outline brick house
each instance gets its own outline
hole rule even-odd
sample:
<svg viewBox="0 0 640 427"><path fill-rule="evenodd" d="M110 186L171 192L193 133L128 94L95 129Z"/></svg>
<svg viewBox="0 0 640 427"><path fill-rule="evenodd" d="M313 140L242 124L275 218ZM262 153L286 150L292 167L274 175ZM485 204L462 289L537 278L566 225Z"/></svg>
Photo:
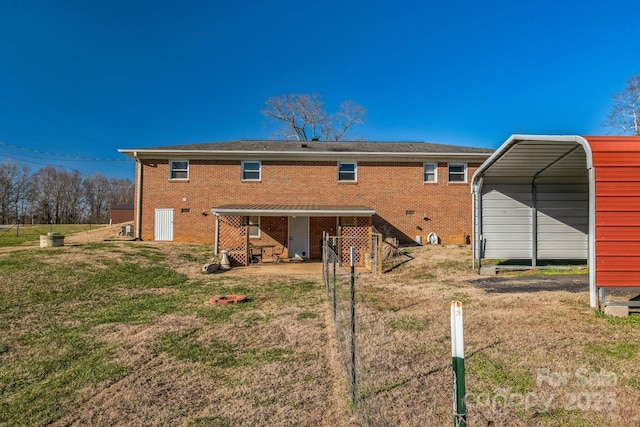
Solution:
<svg viewBox="0 0 640 427"><path fill-rule="evenodd" d="M425 241L434 232L442 243L468 243L472 232L470 179L477 167L489 157L494 150L440 144L392 142L235 141L135 149L119 149L121 153L136 159L135 236L143 240L213 243L219 248L231 250L233 262L246 265L249 261L248 246L269 246L284 257L321 258L321 235L358 235L369 238L372 230L395 237L402 243Z"/></svg>

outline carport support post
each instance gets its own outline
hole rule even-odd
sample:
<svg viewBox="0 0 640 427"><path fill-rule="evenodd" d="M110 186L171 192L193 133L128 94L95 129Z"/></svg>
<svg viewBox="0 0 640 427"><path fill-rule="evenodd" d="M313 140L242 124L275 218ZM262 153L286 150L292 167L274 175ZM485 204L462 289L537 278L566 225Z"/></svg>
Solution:
<svg viewBox="0 0 640 427"><path fill-rule="evenodd" d="M451 302L451 332L453 376L453 401L454 427L466 427L466 402L464 356L463 324L462 319L462 303L458 301Z"/></svg>
<svg viewBox="0 0 640 427"><path fill-rule="evenodd" d="M531 214L532 212L531 225L531 264L532 268L537 266L537 252L538 248L537 246L538 232L537 228L538 224L537 193L537 186L536 182L537 178L537 174L533 179L531 192L532 196L532 205Z"/></svg>

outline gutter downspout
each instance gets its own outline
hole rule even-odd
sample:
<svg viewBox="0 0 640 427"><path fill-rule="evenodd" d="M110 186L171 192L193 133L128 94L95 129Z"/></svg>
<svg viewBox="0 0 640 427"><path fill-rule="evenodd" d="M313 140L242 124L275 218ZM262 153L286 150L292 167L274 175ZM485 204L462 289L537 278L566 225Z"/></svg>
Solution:
<svg viewBox="0 0 640 427"><path fill-rule="evenodd" d="M137 150L133 154L136 161L136 180L137 184L136 193L136 223L135 240L141 240L141 224L142 214L141 210L142 206L142 164L139 159Z"/></svg>

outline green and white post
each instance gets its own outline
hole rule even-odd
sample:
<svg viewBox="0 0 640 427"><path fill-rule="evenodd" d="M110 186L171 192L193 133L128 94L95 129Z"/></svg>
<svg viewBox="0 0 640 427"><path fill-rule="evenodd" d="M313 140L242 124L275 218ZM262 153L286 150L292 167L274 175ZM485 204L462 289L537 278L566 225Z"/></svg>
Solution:
<svg viewBox="0 0 640 427"><path fill-rule="evenodd" d="M451 302L451 335L453 368L453 401L454 427L466 427L466 414L465 389L464 349L463 329L462 303L458 301Z"/></svg>

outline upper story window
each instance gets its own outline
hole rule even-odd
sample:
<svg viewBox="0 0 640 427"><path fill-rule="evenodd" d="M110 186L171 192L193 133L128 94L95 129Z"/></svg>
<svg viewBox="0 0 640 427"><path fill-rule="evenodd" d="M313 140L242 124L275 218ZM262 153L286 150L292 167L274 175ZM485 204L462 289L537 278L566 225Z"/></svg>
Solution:
<svg viewBox="0 0 640 427"><path fill-rule="evenodd" d="M242 161L242 175L241 179L244 180L261 181L261 161Z"/></svg>
<svg viewBox="0 0 640 427"><path fill-rule="evenodd" d="M448 181L451 183L467 183L467 167L466 163L448 163Z"/></svg>
<svg viewBox="0 0 640 427"><path fill-rule="evenodd" d="M423 180L426 184L427 182L431 183L436 183L437 181L437 164L435 163L424 163L423 166Z"/></svg>
<svg viewBox="0 0 640 427"><path fill-rule="evenodd" d="M169 179L176 180L184 180L188 179L189 165L189 160L169 160Z"/></svg>
<svg viewBox="0 0 640 427"><path fill-rule="evenodd" d="M354 162L338 162L338 182L357 182L357 164Z"/></svg>

